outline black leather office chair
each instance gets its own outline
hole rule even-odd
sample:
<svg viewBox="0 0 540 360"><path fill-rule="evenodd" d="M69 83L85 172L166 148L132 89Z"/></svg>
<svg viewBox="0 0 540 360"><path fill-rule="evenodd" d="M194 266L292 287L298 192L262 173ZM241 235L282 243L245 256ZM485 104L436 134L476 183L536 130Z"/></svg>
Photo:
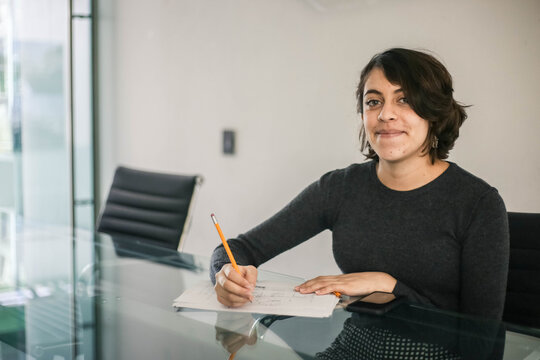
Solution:
<svg viewBox="0 0 540 360"><path fill-rule="evenodd" d="M181 250L183 240L189 220L191 206L193 202L193 196L196 189L202 182L202 177L166 174L136 170L120 166L116 170L111 188L104 208L98 221L97 231L111 235L113 238L149 244L171 249Z"/></svg>
<svg viewBox="0 0 540 360"><path fill-rule="evenodd" d="M540 328L540 214L532 213L522 213L508 212L510 240L510 262L505 306L503 316L503 320L520 325L530 326Z"/></svg>

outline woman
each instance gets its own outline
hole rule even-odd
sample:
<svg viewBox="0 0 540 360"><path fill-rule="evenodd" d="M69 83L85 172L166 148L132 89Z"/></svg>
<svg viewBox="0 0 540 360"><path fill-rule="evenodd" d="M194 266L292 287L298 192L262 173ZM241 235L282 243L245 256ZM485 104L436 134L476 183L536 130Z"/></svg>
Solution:
<svg viewBox="0 0 540 360"><path fill-rule="evenodd" d="M364 123L359 137L370 161L327 173L308 187L277 214L253 229L228 241L243 274L232 271L222 245L215 249L212 260L211 277L216 283L215 290L219 301L228 306L239 306L252 299L251 293L257 277L257 266L326 229L332 230L334 259L344 274L333 276L320 276L295 287L301 293L327 294L334 291L353 296L383 291L406 297L409 301L491 318L501 318L505 296L509 250L507 217L504 204L496 189L452 163L445 161L459 134L459 129L466 117L465 108L453 99L452 79L445 67L431 55L413 50L394 48L374 56L362 71L357 93L358 111Z"/></svg>

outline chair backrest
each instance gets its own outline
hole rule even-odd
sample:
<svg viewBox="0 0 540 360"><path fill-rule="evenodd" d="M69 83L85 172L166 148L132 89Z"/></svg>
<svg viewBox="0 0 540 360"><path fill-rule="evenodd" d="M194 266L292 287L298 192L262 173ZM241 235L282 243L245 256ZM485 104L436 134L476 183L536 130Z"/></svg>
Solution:
<svg viewBox="0 0 540 360"><path fill-rule="evenodd" d="M506 300L503 316L503 320L512 323L540 328L540 214L532 213L522 213L508 212L510 240L510 259Z"/></svg>
<svg viewBox="0 0 540 360"><path fill-rule="evenodd" d="M195 190L202 182L202 177L196 176L175 175L136 170L120 166L116 170L111 188L106 203L98 221L97 231L122 238L127 238L171 249L180 249L183 244L183 236L189 222L190 211Z"/></svg>

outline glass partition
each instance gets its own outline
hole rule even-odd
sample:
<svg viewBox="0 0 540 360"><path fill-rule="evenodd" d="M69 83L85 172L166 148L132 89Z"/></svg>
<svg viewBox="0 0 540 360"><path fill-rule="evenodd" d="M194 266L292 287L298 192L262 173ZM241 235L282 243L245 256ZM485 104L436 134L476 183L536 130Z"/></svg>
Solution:
<svg viewBox="0 0 540 360"><path fill-rule="evenodd" d="M73 0L73 4L64 0L41 1L35 0L0 0L0 210L28 221L45 224L66 225L92 229L94 222L93 144L92 53L92 31L91 2L87 0Z"/></svg>
<svg viewBox="0 0 540 360"><path fill-rule="evenodd" d="M94 213L94 183L93 179L94 165L93 142L94 137L93 124L92 69L92 21L90 0L73 0L72 17L72 88L73 108L72 112L73 126L73 155L74 217L73 221L76 228L92 230L95 224Z"/></svg>
<svg viewBox="0 0 540 360"><path fill-rule="evenodd" d="M50 350L44 347L44 342L55 348L72 343L75 336L75 308L82 309L93 317L93 306L86 304L78 306L72 295L78 267L92 262L95 256L92 245L80 247L72 239L76 229L94 229L94 187L92 69L92 21L90 0L0 0L0 288L2 308L0 334L9 341L0 345L0 358L25 358L18 350L39 359ZM65 245L60 252L52 250L50 240L42 234L29 242L23 242L14 235L23 224L64 229ZM73 358L77 349L70 346L65 348L64 358ZM43 325L49 321L57 323L58 327L51 331L42 331ZM33 264L47 262L44 272ZM86 346L94 347L91 340ZM93 324L89 321L88 328L92 329Z"/></svg>

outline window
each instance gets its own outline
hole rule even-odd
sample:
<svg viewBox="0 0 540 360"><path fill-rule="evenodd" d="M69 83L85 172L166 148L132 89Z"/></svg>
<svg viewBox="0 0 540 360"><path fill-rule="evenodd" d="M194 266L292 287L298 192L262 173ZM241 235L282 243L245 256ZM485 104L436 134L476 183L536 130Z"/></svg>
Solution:
<svg viewBox="0 0 540 360"><path fill-rule="evenodd" d="M72 5L66 0L41 1L37 0L0 0L0 179L0 209L4 217L15 217L32 223L74 226L78 228L94 229L93 141L92 76L92 22L90 0L74 0Z"/></svg>

